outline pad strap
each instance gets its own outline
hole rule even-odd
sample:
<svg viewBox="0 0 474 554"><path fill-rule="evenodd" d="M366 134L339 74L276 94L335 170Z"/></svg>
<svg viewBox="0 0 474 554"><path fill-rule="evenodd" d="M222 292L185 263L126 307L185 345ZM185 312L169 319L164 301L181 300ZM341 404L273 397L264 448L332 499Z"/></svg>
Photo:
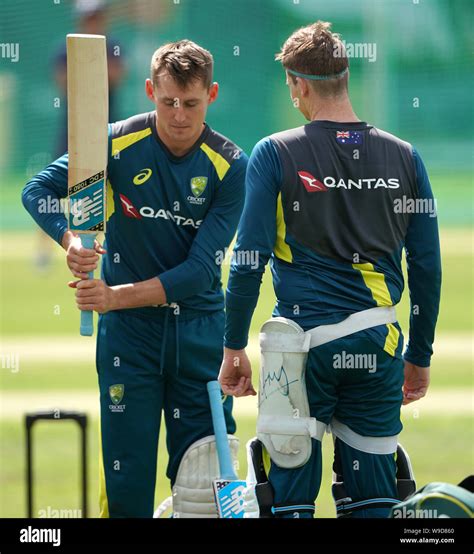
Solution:
<svg viewBox="0 0 474 554"><path fill-rule="evenodd" d="M310 436L321 441L328 426L312 417L297 417L266 415L261 414L258 419L257 424L257 433L264 433L281 435L300 436Z"/></svg>
<svg viewBox="0 0 474 554"><path fill-rule="evenodd" d="M357 312L352 314L342 321L336 324L318 326L306 332L311 336L310 343L310 349L363 330L385 324L394 323L397 321L396 311L394 306L387 307L383 306Z"/></svg>
<svg viewBox="0 0 474 554"><path fill-rule="evenodd" d="M342 423L333 417L330 424L330 429L333 435L337 437L344 443L357 450L371 454L378 454L383 455L392 454L397 451L398 435L383 437L370 437L361 435L355 432L346 425Z"/></svg>
<svg viewBox="0 0 474 554"><path fill-rule="evenodd" d="M396 311L394 306L380 306L351 314L345 319L339 323L327 325L323 325L313 328L302 334L290 334L274 332L269 333L261 332L259 336L261 349L262 352L274 352L287 353L308 352L310 349L369 328L391 323L395 323L397 319Z"/></svg>
<svg viewBox="0 0 474 554"><path fill-rule="evenodd" d="M304 353L309 351L311 338L309 334L305 333L295 334L290 334L274 332L269 333L265 332L261 332L259 336L261 351L264 352L292 353Z"/></svg>

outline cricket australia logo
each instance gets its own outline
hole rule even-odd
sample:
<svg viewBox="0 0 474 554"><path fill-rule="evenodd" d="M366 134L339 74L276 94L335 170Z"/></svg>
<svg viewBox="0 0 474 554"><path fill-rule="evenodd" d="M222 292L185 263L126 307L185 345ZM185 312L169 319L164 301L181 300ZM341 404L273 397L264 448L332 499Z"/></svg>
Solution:
<svg viewBox="0 0 474 554"><path fill-rule="evenodd" d="M201 205L207 200L202 195L207 186L208 178L203 176L199 176L197 177L193 177L190 182L190 186L193 196L188 196L187 199L191 204L196 204Z"/></svg>
<svg viewBox="0 0 474 554"><path fill-rule="evenodd" d="M111 400L113 404L109 405L110 411L115 412L124 412L125 408L125 404L120 404L123 398L124 394L124 384L114 384L109 387L109 395Z"/></svg>

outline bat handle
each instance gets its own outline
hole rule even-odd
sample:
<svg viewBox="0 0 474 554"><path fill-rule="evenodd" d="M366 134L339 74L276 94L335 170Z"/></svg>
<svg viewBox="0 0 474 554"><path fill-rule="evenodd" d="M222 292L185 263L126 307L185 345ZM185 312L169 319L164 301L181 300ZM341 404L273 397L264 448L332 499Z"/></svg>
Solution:
<svg viewBox="0 0 474 554"><path fill-rule="evenodd" d="M93 311L81 311L80 332L80 336L93 336ZM96 236L96 234L88 234L79 234L81 241L83 247L89 249L93 249ZM92 270L88 275L89 280L94 278L94 273Z"/></svg>
<svg viewBox="0 0 474 554"><path fill-rule="evenodd" d="M228 439L224 413L221 395L221 388L219 382L216 380L207 383L207 389L209 397L215 438L216 438L216 446L219 463L221 478L236 480L237 476L234 470Z"/></svg>

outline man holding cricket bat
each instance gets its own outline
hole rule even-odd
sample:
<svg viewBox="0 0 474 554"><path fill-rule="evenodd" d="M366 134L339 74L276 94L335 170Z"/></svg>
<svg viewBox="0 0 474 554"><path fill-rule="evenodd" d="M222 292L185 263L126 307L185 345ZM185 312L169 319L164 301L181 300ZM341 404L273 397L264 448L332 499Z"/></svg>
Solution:
<svg viewBox="0 0 474 554"><path fill-rule="evenodd" d="M400 407L425 396L429 383L430 361L440 298L441 267L436 212L428 176L420 156L410 144L358 119L348 96L348 60L340 37L330 31L330 23L318 22L298 30L289 37L277 57L282 62L293 102L309 122L302 127L277 133L260 141L252 152L247 173L245 206L238 232L236 251L257 251L259 267L246 265L241 256L234 256L226 298L225 355L219 379L225 393L240 396L253 394L250 363L245 352L252 313L257 303L262 273L270 258L277 301L273 318L263 325L260 336L262 360L256 442L250 443L250 470L255 464L253 482L266 486L257 478L263 463L268 481L265 503L261 503L263 487L254 489L258 505L249 501L254 516L313 517L322 474L321 442L326 430L332 431L335 451L333 492L339 517L386 517L400 496L397 466L409 466L407 456L396 443L401 430ZM409 343L402 357L403 339L394 306L399 302L404 286L401 258L406 249L411 305Z"/></svg>
<svg viewBox="0 0 474 554"><path fill-rule="evenodd" d="M209 52L191 41L184 40L162 46L152 55L151 78L146 80L146 93L157 109L109 125L107 178L106 241L103 248L96 240L95 249L85 249L76 233L69 231L63 214L40 213L37 206L48 196L57 199L67 197L68 154L64 155L29 182L23 192L23 203L37 223L66 250L68 267L78 280L68 285L76 289L77 306L85 312L93 310L100 313L96 358L101 402L101 463L100 504L102 517L151 517L153 513L158 440L162 410L165 416L169 457L167 473L173 487L173 510L176 517L216 517L210 470L214 457L213 430L206 383L217 378L222 352L224 314L219 262L234 235L243 206L247 157L235 144L205 124L206 108L218 98L218 84L213 81L213 58ZM232 398L223 402L228 433L236 431L231 413ZM88 273L96 268L102 255L102 279L87 279Z"/></svg>

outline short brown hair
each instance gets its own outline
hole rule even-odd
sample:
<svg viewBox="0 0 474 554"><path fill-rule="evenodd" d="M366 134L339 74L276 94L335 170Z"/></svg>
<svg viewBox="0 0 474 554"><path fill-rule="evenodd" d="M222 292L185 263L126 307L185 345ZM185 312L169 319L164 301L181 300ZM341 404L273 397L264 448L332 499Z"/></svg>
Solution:
<svg viewBox="0 0 474 554"><path fill-rule="evenodd" d="M316 75L323 76L338 75L349 67L348 59L339 34L330 31L331 22L318 21L310 25L296 30L284 43L280 52L276 54L275 59L281 62L286 70L292 70L303 74L312 76ZM314 89L322 95L331 96L336 96L347 90L348 71L343 75L325 80L311 80ZM295 80L294 75L289 74Z"/></svg>
<svg viewBox="0 0 474 554"><path fill-rule="evenodd" d="M155 88L158 83L158 78L161 74L166 73L170 75L181 88L185 89L192 83L196 81L201 80L207 89L211 86L213 75L213 58L210 52L190 40L181 40L176 42L168 43L162 46L155 51L152 57L151 64L151 79Z"/></svg>

